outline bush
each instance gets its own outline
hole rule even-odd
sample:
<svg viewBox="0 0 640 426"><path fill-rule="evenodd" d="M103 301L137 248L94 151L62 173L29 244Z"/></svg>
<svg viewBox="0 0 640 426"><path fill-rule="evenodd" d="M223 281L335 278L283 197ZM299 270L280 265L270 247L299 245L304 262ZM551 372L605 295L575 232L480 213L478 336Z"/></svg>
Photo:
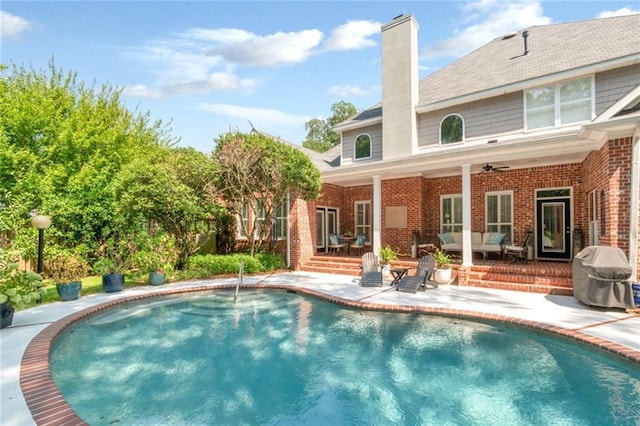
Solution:
<svg viewBox="0 0 640 426"><path fill-rule="evenodd" d="M179 273L179 279L186 279L205 278L217 275L226 274L238 274L241 261L244 261L244 273L250 274L270 271L284 268L284 261L281 256L265 253L258 253L255 257L245 254L215 255L198 255L190 257L184 270Z"/></svg>

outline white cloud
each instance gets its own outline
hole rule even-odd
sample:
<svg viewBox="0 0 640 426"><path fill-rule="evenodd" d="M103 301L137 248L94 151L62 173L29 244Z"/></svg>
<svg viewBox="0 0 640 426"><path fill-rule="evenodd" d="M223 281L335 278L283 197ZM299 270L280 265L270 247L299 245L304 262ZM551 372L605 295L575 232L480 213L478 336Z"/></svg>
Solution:
<svg viewBox="0 0 640 426"><path fill-rule="evenodd" d="M0 11L0 37L3 38L15 37L23 33L32 29L33 25L28 21L20 17L4 11Z"/></svg>
<svg viewBox="0 0 640 426"><path fill-rule="evenodd" d="M311 119L311 117L291 114L277 110L265 108L245 107L236 105L226 104L200 103L197 107L198 109L209 112L234 118L250 120L258 128L272 127L276 125L291 127L298 126L305 123ZM259 123L263 123L262 127Z"/></svg>
<svg viewBox="0 0 640 426"><path fill-rule="evenodd" d="M143 98L160 99L175 96L190 94L205 93L213 91L228 90L251 90L255 85L255 81L251 79L243 79L232 73L220 72L216 72L211 74L204 79L198 80L192 80L162 85L155 89L149 88L143 85L137 85L126 87L123 91L124 94Z"/></svg>
<svg viewBox="0 0 640 426"><path fill-rule="evenodd" d="M381 24L375 21L359 20L357 21L349 21L345 24L339 26L334 29L329 38L324 44L325 51L337 51L352 50L376 46L377 44L371 37L380 33Z"/></svg>
<svg viewBox="0 0 640 426"><path fill-rule="evenodd" d="M329 94L341 97L354 96L369 96L370 92L358 86L339 85L337 86L333 86L329 88Z"/></svg>
<svg viewBox="0 0 640 426"><path fill-rule="evenodd" d="M630 15L640 13L640 10L633 10L627 7L625 7L617 10L611 11L604 11L600 13L597 17L598 18L605 18Z"/></svg>
<svg viewBox="0 0 640 426"><path fill-rule="evenodd" d="M323 32L314 29L297 32L278 32L274 34L265 36L256 36L250 39L230 44L226 46L209 50L210 55L219 55L229 62L246 66L260 66L271 67L286 64L298 63L305 61L319 44L323 37Z"/></svg>
<svg viewBox="0 0 640 426"><path fill-rule="evenodd" d="M535 25L546 25L551 23L551 18L544 16L540 2L536 1L528 1L510 2L502 0L481 0L476 2L466 3L462 8L462 22L468 23L468 26L456 30L454 36L431 45L422 50L421 55L422 59L432 59L444 57L460 57L496 38L507 33Z"/></svg>

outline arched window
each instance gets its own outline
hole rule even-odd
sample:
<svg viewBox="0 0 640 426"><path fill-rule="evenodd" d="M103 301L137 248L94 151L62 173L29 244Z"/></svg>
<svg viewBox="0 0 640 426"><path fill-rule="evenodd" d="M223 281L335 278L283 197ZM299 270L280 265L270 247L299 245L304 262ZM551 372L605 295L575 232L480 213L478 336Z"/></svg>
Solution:
<svg viewBox="0 0 640 426"><path fill-rule="evenodd" d="M361 134L356 138L354 146L355 155L354 159L363 159L371 157L371 137L367 134Z"/></svg>
<svg viewBox="0 0 640 426"><path fill-rule="evenodd" d="M464 121L462 117L458 114L450 114L443 119L440 125L440 144L442 145L460 142L464 142Z"/></svg>

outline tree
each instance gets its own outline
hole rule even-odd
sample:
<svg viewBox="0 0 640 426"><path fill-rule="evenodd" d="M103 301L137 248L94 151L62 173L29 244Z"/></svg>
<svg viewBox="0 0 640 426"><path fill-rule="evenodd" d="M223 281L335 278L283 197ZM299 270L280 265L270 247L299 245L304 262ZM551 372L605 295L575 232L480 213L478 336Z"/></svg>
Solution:
<svg viewBox="0 0 640 426"><path fill-rule="evenodd" d="M217 139L213 156L218 166L216 181L218 189L222 195L229 209L237 216L242 218L245 210L250 211L253 219L251 225L242 220L238 221L242 233L248 237L250 251L252 256L261 245L267 235L269 227L261 224L269 224L275 211L284 201L288 192L307 200L319 198L321 186L320 173L307 156L293 146L279 142L266 135L256 132L246 134L238 132L228 132Z"/></svg>
<svg viewBox="0 0 640 426"><path fill-rule="evenodd" d="M340 138L338 134L333 131L334 127L357 113L355 106L350 103L343 101L332 104L331 110L332 114L326 121L315 118L305 123L305 129L307 132L307 136L303 144L304 147L319 152L324 152L340 143Z"/></svg>
<svg viewBox="0 0 640 426"><path fill-rule="evenodd" d="M97 90L77 81L75 73L64 73L51 62L47 71L37 71L14 65L0 69L0 234L4 231L11 243L28 255L33 253L34 230L28 224L29 212L37 209L40 213L53 215L53 226L47 233L47 246L58 245L64 248L80 247L82 253L90 257L95 254L105 232L112 233L114 229L120 229L114 211L117 200L112 190L112 182L123 166L133 160L170 146L174 141L161 121L151 122L148 113L131 112L120 101L120 90L105 84Z"/></svg>
<svg viewBox="0 0 640 426"><path fill-rule="evenodd" d="M217 216L223 213L224 208L216 199L216 193L214 185L215 171L214 163L210 157L191 148L175 148L148 159L140 158L133 161L123 169L115 184L115 193L118 200L118 215L125 217L133 224L139 219L139 215L154 222L174 238L178 256L176 268L181 269L185 264L189 256L197 252L196 234L214 231Z"/></svg>

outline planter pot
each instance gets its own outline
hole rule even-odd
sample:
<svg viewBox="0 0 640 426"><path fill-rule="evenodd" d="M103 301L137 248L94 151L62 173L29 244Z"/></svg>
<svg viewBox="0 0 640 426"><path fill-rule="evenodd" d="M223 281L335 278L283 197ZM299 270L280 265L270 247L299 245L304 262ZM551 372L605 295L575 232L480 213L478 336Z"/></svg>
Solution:
<svg viewBox="0 0 640 426"><path fill-rule="evenodd" d="M381 271L383 278L388 279L392 279L392 276L390 271L391 267L389 264L385 264L381 266Z"/></svg>
<svg viewBox="0 0 640 426"><path fill-rule="evenodd" d="M118 273L102 275L102 283L104 292L109 293L117 292L121 291L124 287L124 274Z"/></svg>
<svg viewBox="0 0 640 426"><path fill-rule="evenodd" d="M56 284L56 289L59 296L62 301L69 301L78 299L82 285L82 281L73 281L75 282L64 283L60 284L60 283Z"/></svg>
<svg viewBox="0 0 640 426"><path fill-rule="evenodd" d="M450 282L452 275L452 271L451 267L446 269L435 269L434 274L434 278L437 283L442 284L446 284Z"/></svg>
<svg viewBox="0 0 640 426"><path fill-rule="evenodd" d="M154 286L158 286L164 284L165 281L165 277L163 273L154 271L149 273L149 275L148 280L150 284Z"/></svg>
<svg viewBox="0 0 640 426"><path fill-rule="evenodd" d="M0 329L10 326L12 324L14 313L14 308L10 305L6 303L2 303L0 306Z"/></svg>

